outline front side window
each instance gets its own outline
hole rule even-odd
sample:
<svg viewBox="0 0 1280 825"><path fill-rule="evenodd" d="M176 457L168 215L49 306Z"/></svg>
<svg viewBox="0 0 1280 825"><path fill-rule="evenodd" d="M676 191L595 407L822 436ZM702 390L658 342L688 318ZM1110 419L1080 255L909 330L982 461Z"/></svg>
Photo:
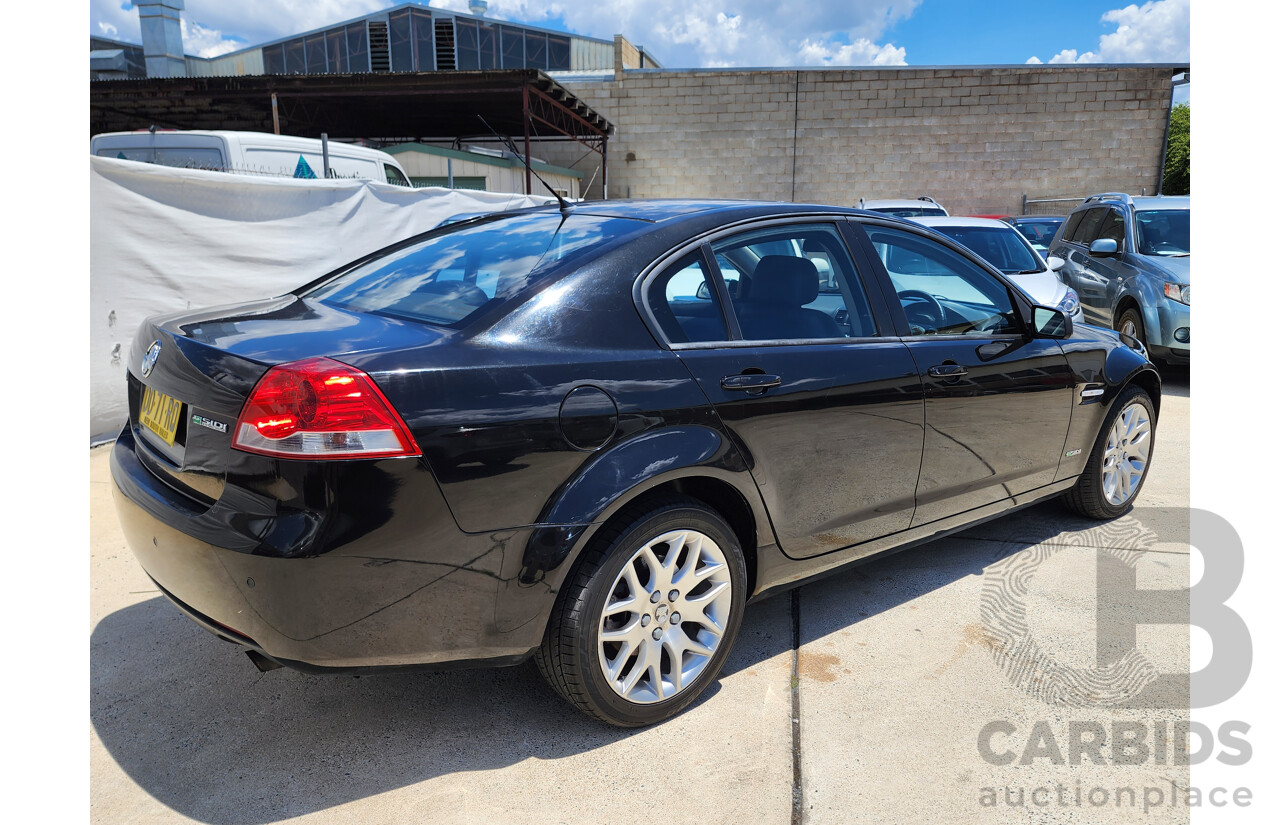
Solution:
<svg viewBox="0 0 1280 825"><path fill-rule="evenodd" d="M871 225L865 228L873 246L888 274L908 322L911 335L974 335L1019 334L1022 330L1008 288L986 271L956 252L933 240L902 230Z"/></svg>
<svg viewBox="0 0 1280 825"><path fill-rule="evenodd" d="M647 291L648 304L666 338L672 343L706 342L727 340L728 335L719 298L711 274L707 270L700 251L694 251L668 267L649 284Z"/></svg>
<svg viewBox="0 0 1280 825"><path fill-rule="evenodd" d="M1104 206L1087 210L1069 240L1088 246L1097 236L1097 232L1108 211Z"/></svg>
<svg viewBox="0 0 1280 825"><path fill-rule="evenodd" d="M877 332L863 287L837 229L827 224L792 224L752 231L716 242L712 247L744 339L760 341L834 339L875 336Z"/></svg>
<svg viewBox="0 0 1280 825"><path fill-rule="evenodd" d="M1098 230L1096 240L1107 239L1114 240L1117 244L1117 248L1121 251L1125 250L1124 235L1124 220L1119 210L1109 209Z"/></svg>
<svg viewBox="0 0 1280 825"><path fill-rule="evenodd" d="M411 187L410 183L400 171L395 167L388 164L383 164L387 182L393 185Z"/></svg>
<svg viewBox="0 0 1280 825"><path fill-rule="evenodd" d="M559 212L538 212L457 224L367 262L299 294L304 297L354 310L448 326L459 326L485 306L511 298L549 275L560 263L581 258L596 249L641 232L649 224L637 220L581 215L561 216Z"/></svg>

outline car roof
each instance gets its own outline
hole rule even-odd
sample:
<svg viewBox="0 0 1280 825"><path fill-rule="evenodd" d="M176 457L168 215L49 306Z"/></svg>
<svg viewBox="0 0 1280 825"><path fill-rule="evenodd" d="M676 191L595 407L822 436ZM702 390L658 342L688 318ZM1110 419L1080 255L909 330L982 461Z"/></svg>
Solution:
<svg viewBox="0 0 1280 825"><path fill-rule="evenodd" d="M936 201L910 198L903 199L867 199L863 201L863 208L870 209L879 207L902 208L919 208L923 206L933 206L942 207Z"/></svg>
<svg viewBox="0 0 1280 825"><path fill-rule="evenodd" d="M743 217L813 213L828 213L854 216L863 213L852 207L772 201L694 199L667 199L615 200L582 201L572 205L572 214L626 218L656 222L699 214L705 215L743 213ZM534 209L559 209L556 204L548 204Z"/></svg>
<svg viewBox="0 0 1280 825"><path fill-rule="evenodd" d="M1122 205L1129 201L1135 210L1181 210L1190 209L1190 196L1132 196L1122 193L1104 193L1091 196L1074 209L1072 213L1083 209L1106 205Z"/></svg>
<svg viewBox="0 0 1280 825"><path fill-rule="evenodd" d="M1132 199L1136 210L1190 209L1190 196L1156 196L1154 197L1136 197Z"/></svg>
<svg viewBox="0 0 1280 825"><path fill-rule="evenodd" d="M911 219L917 223L932 227L946 226L955 227L993 228L1013 230L1009 224L1001 220L985 218L958 216L943 217L939 216L925 216Z"/></svg>

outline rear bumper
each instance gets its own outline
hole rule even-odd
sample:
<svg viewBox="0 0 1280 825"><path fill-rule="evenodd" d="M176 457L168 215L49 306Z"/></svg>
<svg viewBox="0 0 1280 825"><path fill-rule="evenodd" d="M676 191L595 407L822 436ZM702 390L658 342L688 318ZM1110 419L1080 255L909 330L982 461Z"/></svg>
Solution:
<svg viewBox="0 0 1280 825"><path fill-rule="evenodd" d="M318 537L302 556L279 557L271 546L246 546L244 526L219 532L182 497L148 470L135 455L133 438L127 427L111 451L111 471L116 508L127 542L147 573L176 605L207 630L283 664L306 670L407 666L448 667L513 664L528 656L541 640L542 624L527 615L522 623L498 607L521 560L527 530L475 536L458 531L429 472L422 464L404 459L363 463L362 478L386 474L388 502L379 517L353 531L347 523L365 513L323 513ZM540 604L525 609L544 616L554 595L548 593ZM326 544L325 535L343 536Z"/></svg>

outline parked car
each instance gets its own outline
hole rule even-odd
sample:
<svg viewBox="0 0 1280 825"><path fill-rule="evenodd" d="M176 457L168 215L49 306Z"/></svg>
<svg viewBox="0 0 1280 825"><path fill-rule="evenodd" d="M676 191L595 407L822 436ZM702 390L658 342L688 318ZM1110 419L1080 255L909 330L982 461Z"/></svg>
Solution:
<svg viewBox="0 0 1280 825"><path fill-rule="evenodd" d="M1018 217L1008 216L1001 219L1015 228L1027 238L1038 253L1047 258L1049 254L1049 247L1059 227L1066 221L1066 217L1040 216L1022 216Z"/></svg>
<svg viewBox="0 0 1280 825"><path fill-rule="evenodd" d="M1035 303L1057 308L1072 318L1073 322L1082 321L1079 299L1075 291L1067 287L1054 272L1065 264L1060 258L1052 258L1047 263L1021 233L1004 221L974 217L922 217L914 220L962 244L999 270L1030 296Z"/></svg>
<svg viewBox="0 0 1280 825"><path fill-rule="evenodd" d="M322 141L318 139L254 132L220 131L141 130L132 132L103 133L92 137L90 151L95 156L131 160L183 168L193 168L246 174L309 178L325 177ZM373 148L335 141L328 141L330 177L372 180L407 187L411 185L407 175L392 155Z"/></svg>
<svg viewBox="0 0 1280 825"><path fill-rule="evenodd" d="M1058 309L1035 306L1009 279L961 246L913 223L842 208L742 202L606 202L496 214L438 228L385 248L278 298L149 318L139 329L126 365L131 414L110 455L117 509L128 544L161 591L200 626L243 647L258 666L327 672L374 666L499 666L532 659L572 705L613 725L636 726L663 720L687 706L715 680L739 629L745 605L837 569L1056 496L1089 518L1112 518L1131 507L1145 480L1160 403L1160 379L1146 358L1112 331L1076 325ZM839 292L821 297L824 276Z"/></svg>
<svg viewBox="0 0 1280 825"><path fill-rule="evenodd" d="M1058 274L1078 293L1086 322L1116 329L1144 343L1154 361L1186 365L1190 359L1190 197L1133 197L1119 192L1090 196L1072 212L1051 243L1051 253L1067 262Z"/></svg>
<svg viewBox="0 0 1280 825"><path fill-rule="evenodd" d="M902 218L913 218L925 216L947 216L948 212L932 198L927 196L922 196L915 199L883 199L873 200L859 199L858 208L890 215Z"/></svg>

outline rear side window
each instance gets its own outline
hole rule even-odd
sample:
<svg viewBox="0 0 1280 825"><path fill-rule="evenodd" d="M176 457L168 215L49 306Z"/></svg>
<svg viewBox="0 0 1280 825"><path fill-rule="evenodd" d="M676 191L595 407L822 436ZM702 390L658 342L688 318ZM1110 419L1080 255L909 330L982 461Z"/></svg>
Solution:
<svg viewBox="0 0 1280 825"><path fill-rule="evenodd" d="M712 278L699 251L694 251L670 266L648 285L648 304L666 338L672 343L726 341L729 337L725 324L720 300Z"/></svg>
<svg viewBox="0 0 1280 825"><path fill-rule="evenodd" d="M860 277L835 227L824 224L788 224L749 232L718 241L711 246L729 291L732 307L744 340L764 341L837 339L878 335Z"/></svg>
<svg viewBox="0 0 1280 825"><path fill-rule="evenodd" d="M340 307L447 326L460 326L485 306L509 299L541 280L563 262L585 259L594 250L641 232L649 223L635 220L584 215L562 216L557 210L498 217L450 225L425 239L387 253L300 294Z"/></svg>
<svg viewBox="0 0 1280 825"><path fill-rule="evenodd" d="M1070 215L1063 230L1062 239L1065 241L1071 241L1075 238L1075 233L1085 214L1085 210L1080 210Z"/></svg>

